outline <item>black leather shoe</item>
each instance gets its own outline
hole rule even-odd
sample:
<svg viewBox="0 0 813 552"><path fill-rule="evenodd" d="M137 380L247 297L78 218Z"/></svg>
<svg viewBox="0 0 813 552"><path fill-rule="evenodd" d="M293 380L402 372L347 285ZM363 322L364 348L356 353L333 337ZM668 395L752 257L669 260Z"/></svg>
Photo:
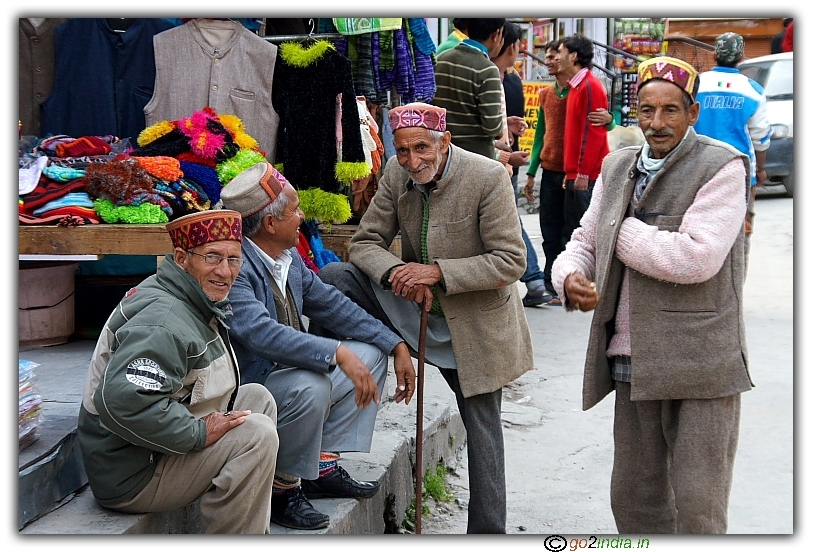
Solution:
<svg viewBox="0 0 813 552"><path fill-rule="evenodd" d="M368 498L373 496L379 491L379 483L374 481L358 481L351 477L341 466L337 466L337 468L329 474L314 480L302 480L302 488L306 495L311 498L320 498L324 497L339 498Z"/></svg>
<svg viewBox="0 0 813 552"><path fill-rule="evenodd" d="M272 495L272 505L271 522L291 529L308 530L320 529L328 526L330 517L316 510L305 495L301 486L297 486L282 493Z"/></svg>
<svg viewBox="0 0 813 552"><path fill-rule="evenodd" d="M534 290L528 290L522 301L524 307L530 307L547 304L553 299L552 294L543 287L541 287Z"/></svg>

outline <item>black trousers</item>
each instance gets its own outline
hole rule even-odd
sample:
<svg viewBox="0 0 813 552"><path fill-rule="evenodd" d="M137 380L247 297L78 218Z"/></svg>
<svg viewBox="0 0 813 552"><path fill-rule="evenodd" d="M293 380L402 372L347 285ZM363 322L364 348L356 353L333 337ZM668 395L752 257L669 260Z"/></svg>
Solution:
<svg viewBox="0 0 813 552"><path fill-rule="evenodd" d="M588 180L588 190L575 190L574 185L576 180L565 180L564 221L563 236L566 244L569 241L574 230L580 226L581 219L590 204L593 189L595 184L595 180Z"/></svg>
<svg viewBox="0 0 813 552"><path fill-rule="evenodd" d="M565 172L551 171L543 169L540 182L539 201L539 215L540 227L543 240L542 246L545 257L544 278L546 289L551 293L555 294L551 278L552 265L560 253L564 250L567 240L564 235L564 206L565 192L563 185L565 178Z"/></svg>

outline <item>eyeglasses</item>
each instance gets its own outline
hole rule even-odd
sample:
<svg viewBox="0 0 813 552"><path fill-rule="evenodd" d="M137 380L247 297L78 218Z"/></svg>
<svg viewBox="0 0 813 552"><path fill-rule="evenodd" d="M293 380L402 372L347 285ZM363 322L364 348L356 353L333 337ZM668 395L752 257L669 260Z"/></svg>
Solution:
<svg viewBox="0 0 813 552"><path fill-rule="evenodd" d="M228 261L229 268L238 269L244 264L244 259L236 257L225 257L215 254L210 253L205 255L196 253L190 250L186 250L189 253L203 258L206 264L218 266L224 259Z"/></svg>

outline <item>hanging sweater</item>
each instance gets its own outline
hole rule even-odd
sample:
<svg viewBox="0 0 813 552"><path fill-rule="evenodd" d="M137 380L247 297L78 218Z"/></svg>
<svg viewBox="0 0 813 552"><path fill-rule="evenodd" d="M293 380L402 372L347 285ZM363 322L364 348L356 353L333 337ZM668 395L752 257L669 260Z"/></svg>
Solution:
<svg viewBox="0 0 813 552"><path fill-rule="evenodd" d="M156 77L156 67L152 47L153 36L172 27L161 19L137 18L124 33L112 30L104 18L73 18L54 29L55 47L55 63L54 86L50 97L41 106L41 130L43 134L65 134L73 137L111 135L134 140L145 127L144 107L151 98Z"/></svg>
<svg viewBox="0 0 813 552"><path fill-rule="evenodd" d="M22 135L42 136L40 124L40 105L51 95L55 69L55 46L54 29L67 20L63 18L45 18L35 27L30 18L19 18L19 96L19 120L22 126Z"/></svg>
<svg viewBox="0 0 813 552"><path fill-rule="evenodd" d="M277 150L277 160L282 162L284 176L298 189L318 188L331 193L343 193L352 181L370 175L370 166L366 163L362 145L358 111L352 77L350 61L325 40L313 44L285 43L280 46L274 75L273 105L280 118L279 144ZM341 135L341 161L337 156L337 129ZM337 107L341 110L340 126L336 129Z"/></svg>
<svg viewBox="0 0 813 552"><path fill-rule="evenodd" d="M256 35L239 23L228 20L204 20L193 19L182 25L161 33L155 37L154 44L156 66L155 91L144 110L148 127L163 120L171 121L187 117L209 105L219 114L234 114L243 121L246 133L255 138L269 161L274 161L279 118L272 105L271 97L277 47Z"/></svg>

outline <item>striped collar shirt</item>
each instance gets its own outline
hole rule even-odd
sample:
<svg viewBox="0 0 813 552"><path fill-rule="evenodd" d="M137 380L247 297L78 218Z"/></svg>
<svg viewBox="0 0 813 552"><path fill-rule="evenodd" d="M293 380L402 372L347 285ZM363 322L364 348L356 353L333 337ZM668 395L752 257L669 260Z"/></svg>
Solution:
<svg viewBox="0 0 813 552"><path fill-rule="evenodd" d="M568 82L569 86L572 88L576 88L584 79L589 71L588 67L584 67L573 76Z"/></svg>

